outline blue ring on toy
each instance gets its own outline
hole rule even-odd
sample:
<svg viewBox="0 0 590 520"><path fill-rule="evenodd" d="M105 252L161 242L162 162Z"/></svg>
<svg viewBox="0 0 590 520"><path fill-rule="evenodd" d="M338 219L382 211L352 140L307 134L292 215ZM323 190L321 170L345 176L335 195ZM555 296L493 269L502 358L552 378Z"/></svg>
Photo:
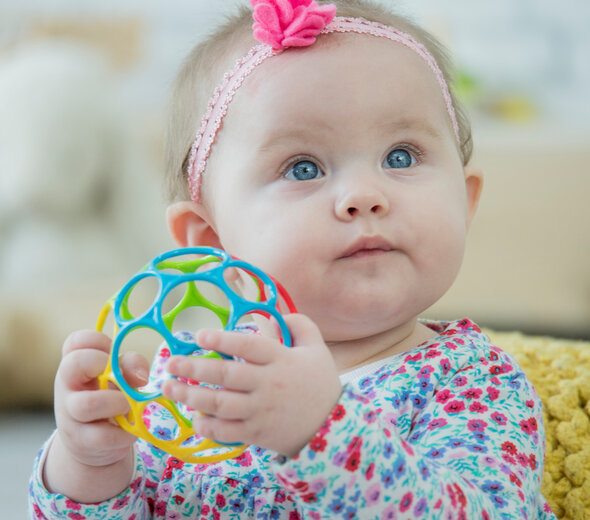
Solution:
<svg viewBox="0 0 590 520"><path fill-rule="evenodd" d="M235 330L238 322L243 316L256 313L272 316L278 323L283 343L287 347L292 347L292 339L286 323L278 310L279 293L275 283L266 273L245 261L234 259L223 250L206 247L191 247L168 251L157 256L148 263L145 268L134 275L114 297L113 312L118 329L112 348L112 370L115 379L125 393L138 402L156 399L162 395L160 391L146 392L139 392L128 384L123 377L119 363L119 352L122 341L132 331L139 328L147 328L155 331L161 336L170 348L171 355L190 355L199 349L198 345L180 340L170 330L163 319L161 305L168 293L180 284L195 281L203 281L211 283L221 289L228 299L229 305L229 316L223 330ZM151 276L158 280L158 291L151 305L142 315L128 319L122 317L121 308L127 295L141 280ZM236 293L225 280L223 274L228 268L240 268L257 277L263 284L268 294L268 299L262 302L253 302L246 300ZM207 271L175 274L161 272L157 265L176 256L201 255L207 257L216 257L221 259ZM217 352L223 358L232 359L225 354Z"/></svg>

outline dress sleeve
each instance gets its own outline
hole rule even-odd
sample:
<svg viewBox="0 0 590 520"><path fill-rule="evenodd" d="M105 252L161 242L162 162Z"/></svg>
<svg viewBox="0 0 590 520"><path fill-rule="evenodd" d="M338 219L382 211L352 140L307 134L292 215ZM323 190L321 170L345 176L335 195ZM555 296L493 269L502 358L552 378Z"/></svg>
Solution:
<svg viewBox="0 0 590 520"><path fill-rule="evenodd" d="M29 486L29 519L58 520L68 519L77 520L135 520L151 518L149 499L155 490L157 481L153 480L153 468L148 467L149 463L154 467L152 455L143 449L148 447L137 441L135 448L135 454L136 464L133 476L129 487L110 500L95 504L84 504L78 503L61 494L50 493L45 487L42 478L42 472L48 448L52 440L51 437L42 448L35 460Z"/></svg>
<svg viewBox="0 0 590 520"><path fill-rule="evenodd" d="M540 399L514 360L498 348L454 345L445 347L439 345L406 357L401 364L380 371L371 379L366 388L347 386L338 404L322 428L300 454L277 469L277 476L284 486L295 495L312 518L413 518L506 519L554 518L540 494L544 455L544 437Z"/></svg>

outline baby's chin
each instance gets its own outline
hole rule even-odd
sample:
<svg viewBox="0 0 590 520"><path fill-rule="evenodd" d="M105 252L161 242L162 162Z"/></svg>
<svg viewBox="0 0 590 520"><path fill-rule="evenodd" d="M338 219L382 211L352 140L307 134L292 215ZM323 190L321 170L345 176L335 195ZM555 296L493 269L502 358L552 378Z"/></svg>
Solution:
<svg viewBox="0 0 590 520"><path fill-rule="evenodd" d="M333 316L321 316L315 319L310 316L318 326L326 343L360 341L386 334L394 329L407 326L408 322L415 322L417 318L410 316L382 316L358 314L347 315L335 317Z"/></svg>

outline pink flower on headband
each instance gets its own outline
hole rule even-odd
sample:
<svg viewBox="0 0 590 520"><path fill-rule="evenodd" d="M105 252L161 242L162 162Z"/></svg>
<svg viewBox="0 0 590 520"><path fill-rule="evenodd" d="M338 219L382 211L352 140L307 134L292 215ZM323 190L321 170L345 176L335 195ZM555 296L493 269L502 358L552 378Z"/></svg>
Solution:
<svg viewBox="0 0 590 520"><path fill-rule="evenodd" d="M254 10L253 17L255 21L253 27L254 37L262 43L266 43L276 49L283 49L287 47L309 46L315 42L316 36L334 19L336 8L333 4L320 6L315 0L250 0Z"/></svg>

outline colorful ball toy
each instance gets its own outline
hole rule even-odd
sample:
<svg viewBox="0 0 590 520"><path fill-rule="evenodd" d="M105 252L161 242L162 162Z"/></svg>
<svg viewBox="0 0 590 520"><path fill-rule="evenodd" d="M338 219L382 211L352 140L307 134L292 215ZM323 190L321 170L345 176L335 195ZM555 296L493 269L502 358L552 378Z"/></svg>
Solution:
<svg viewBox="0 0 590 520"><path fill-rule="evenodd" d="M131 408L129 414L114 417L123 429L186 462L195 463L210 463L238 456L248 447L243 444L226 444L198 436L192 428L192 411L164 397L160 389L163 379L139 388L132 387L125 379L119 363L121 347L131 332L142 328L157 332L164 339L171 355L178 355L229 358L225 354L204 350L193 341L187 341L187 335L173 333L173 324L180 313L188 308L197 307L208 309L216 315L225 330L235 330L240 319L259 315L277 322L281 341L287 348L292 346L290 333L281 314L280 303L289 312L297 312L287 292L269 276L257 268L218 249L206 247L194 247L168 251L151 260L144 269L135 274L104 306L97 321L97 330L102 330L111 311L114 319L114 336L108 363L99 380L100 389L106 389L115 385L125 394ZM129 309L129 298L138 284L150 276L158 282L157 294L148 309L137 317ZM164 438L149 429L149 417L153 409L171 416L176 424L174 433ZM227 274L240 270L254 282L256 296L247 300L230 287ZM227 307L217 304L199 290L199 282L208 282L222 291L228 303ZM179 301L165 313L163 303L170 293L182 286Z"/></svg>

